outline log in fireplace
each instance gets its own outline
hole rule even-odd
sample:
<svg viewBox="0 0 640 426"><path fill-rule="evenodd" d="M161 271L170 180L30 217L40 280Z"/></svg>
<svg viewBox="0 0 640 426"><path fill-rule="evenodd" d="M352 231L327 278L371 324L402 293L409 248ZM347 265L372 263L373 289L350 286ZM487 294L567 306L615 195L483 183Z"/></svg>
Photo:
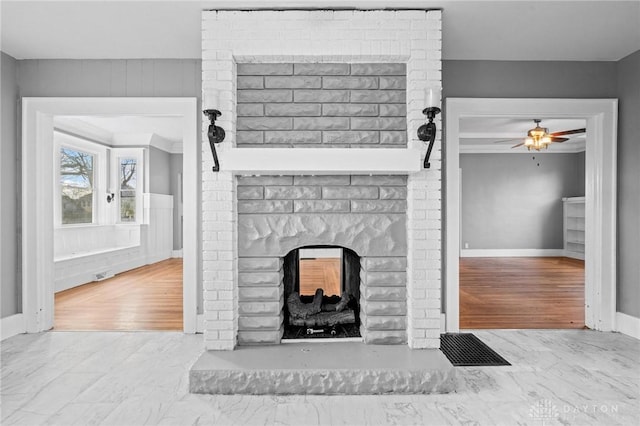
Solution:
<svg viewBox="0 0 640 426"><path fill-rule="evenodd" d="M330 246L314 246L295 249L289 252L284 259L284 299L286 303L284 307L284 332L283 339L328 337L333 338L360 337L360 303L360 257L350 249Z"/></svg>

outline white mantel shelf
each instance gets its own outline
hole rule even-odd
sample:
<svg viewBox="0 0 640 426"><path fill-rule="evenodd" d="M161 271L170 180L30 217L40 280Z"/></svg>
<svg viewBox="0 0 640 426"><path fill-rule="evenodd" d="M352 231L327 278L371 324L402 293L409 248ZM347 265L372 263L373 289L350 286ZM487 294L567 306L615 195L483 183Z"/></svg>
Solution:
<svg viewBox="0 0 640 426"><path fill-rule="evenodd" d="M219 154L221 171L229 171L239 174L311 174L315 175L330 174L407 174L419 172L422 168L421 159L421 151L416 149L389 149L385 148L375 149L337 148L233 148Z"/></svg>

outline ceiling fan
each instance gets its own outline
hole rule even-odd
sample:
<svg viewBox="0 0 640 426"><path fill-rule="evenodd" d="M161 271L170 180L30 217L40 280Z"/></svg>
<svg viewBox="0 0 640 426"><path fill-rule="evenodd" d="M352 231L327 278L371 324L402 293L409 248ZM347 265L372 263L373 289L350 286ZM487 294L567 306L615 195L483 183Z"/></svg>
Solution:
<svg viewBox="0 0 640 426"><path fill-rule="evenodd" d="M561 143L570 139L562 136L584 133L586 132L586 128L576 129L549 133L548 128L540 127L541 119L533 119L536 126L527 132L527 137L521 142L511 147L512 149L524 145L529 150L533 149L539 152L542 148L547 149L551 143ZM495 143L501 143L523 139L521 138L517 138L515 139L507 139L494 142Z"/></svg>

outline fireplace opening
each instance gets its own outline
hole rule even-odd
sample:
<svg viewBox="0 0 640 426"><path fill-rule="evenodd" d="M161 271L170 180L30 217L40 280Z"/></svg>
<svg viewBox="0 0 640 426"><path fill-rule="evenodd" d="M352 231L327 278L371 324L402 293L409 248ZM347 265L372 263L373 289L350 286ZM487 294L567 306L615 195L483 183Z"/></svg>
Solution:
<svg viewBox="0 0 640 426"><path fill-rule="evenodd" d="M360 337L360 257L350 249L333 246L308 246L292 250L284 258L284 339L317 338L337 338Z"/></svg>

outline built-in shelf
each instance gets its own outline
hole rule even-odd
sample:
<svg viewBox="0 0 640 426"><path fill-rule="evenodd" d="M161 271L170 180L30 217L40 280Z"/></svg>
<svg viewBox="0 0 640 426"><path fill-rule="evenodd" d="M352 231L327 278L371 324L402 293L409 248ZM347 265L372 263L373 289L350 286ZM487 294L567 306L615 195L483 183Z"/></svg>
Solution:
<svg viewBox="0 0 640 426"><path fill-rule="evenodd" d="M585 256L585 197L566 197L562 199L563 203L563 218L564 240L564 250L566 256L584 260Z"/></svg>
<svg viewBox="0 0 640 426"><path fill-rule="evenodd" d="M232 148L219 153L221 171L229 171L239 174L311 174L315 175L328 174L408 174L418 172L422 169L421 151L416 149L389 148L369 149L335 148Z"/></svg>

